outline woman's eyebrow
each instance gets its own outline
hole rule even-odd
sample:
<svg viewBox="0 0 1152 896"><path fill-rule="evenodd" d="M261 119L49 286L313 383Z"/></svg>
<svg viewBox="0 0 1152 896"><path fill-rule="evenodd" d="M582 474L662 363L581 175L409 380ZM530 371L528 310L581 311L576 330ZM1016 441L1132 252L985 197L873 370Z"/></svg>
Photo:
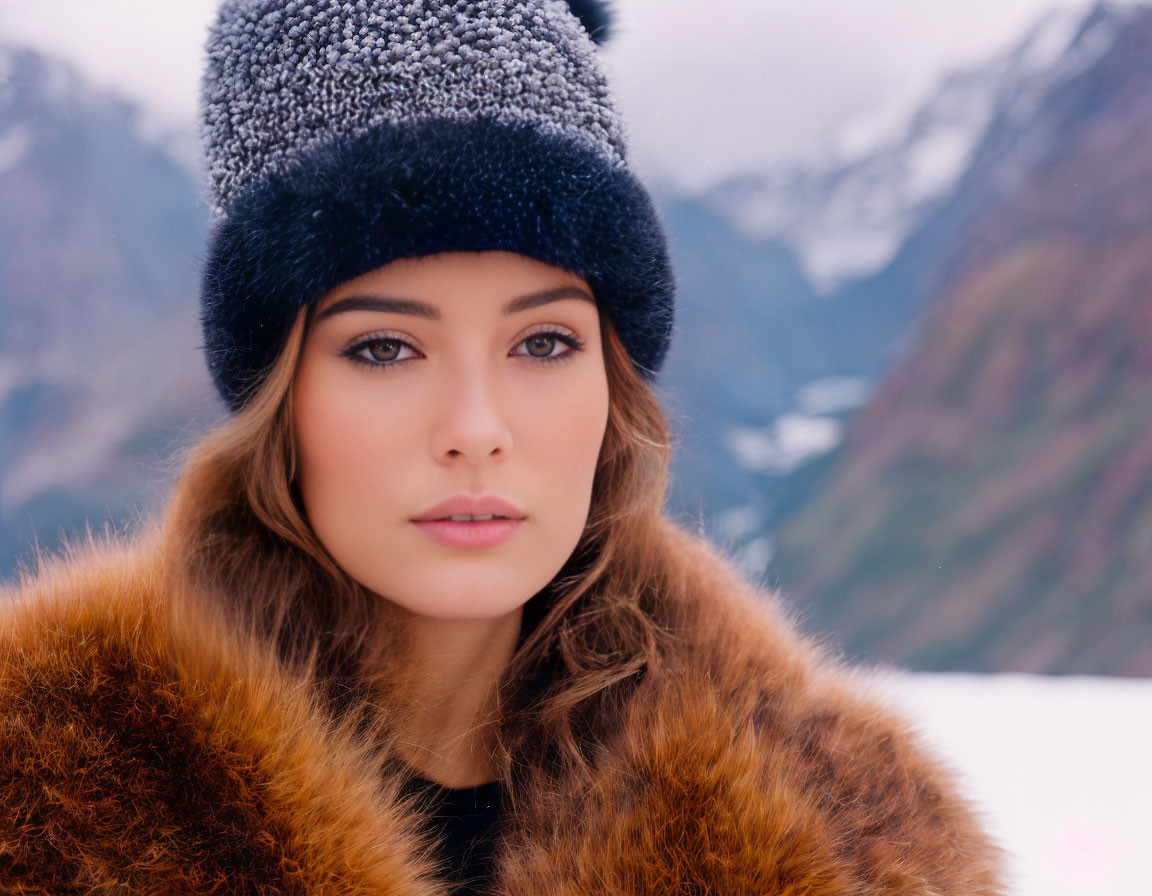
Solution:
<svg viewBox="0 0 1152 896"><path fill-rule="evenodd" d="M336 301L317 315L316 323L338 313L362 310L414 315L434 320L441 320L441 313L435 306L416 300L377 296L351 296ZM586 291L576 286L562 286L522 296L511 300L502 310L506 316L566 299L579 299L595 304L595 299Z"/></svg>
<svg viewBox="0 0 1152 896"><path fill-rule="evenodd" d="M594 298L587 291L575 286L562 286L526 295L512 300L504 307L504 314L508 315L538 307L549 303L566 299L581 299L595 304Z"/></svg>
<svg viewBox="0 0 1152 896"><path fill-rule="evenodd" d="M365 310L414 315L436 320L441 318L440 310L429 304L414 300L374 296L354 296L337 300L317 315L316 323L339 313Z"/></svg>

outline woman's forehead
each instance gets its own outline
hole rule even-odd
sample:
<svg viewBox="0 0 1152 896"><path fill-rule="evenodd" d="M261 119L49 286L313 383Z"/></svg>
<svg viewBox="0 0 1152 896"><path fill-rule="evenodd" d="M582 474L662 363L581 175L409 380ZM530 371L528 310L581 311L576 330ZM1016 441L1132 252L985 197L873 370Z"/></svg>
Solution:
<svg viewBox="0 0 1152 896"><path fill-rule="evenodd" d="M564 300L580 300L595 305L593 292L583 277L558 267L510 252L487 252L483 253L449 253L395 261L345 282L326 293L316 304L317 321L343 310L379 311L411 314L435 320L460 308L476 309L482 307L495 313L512 314Z"/></svg>

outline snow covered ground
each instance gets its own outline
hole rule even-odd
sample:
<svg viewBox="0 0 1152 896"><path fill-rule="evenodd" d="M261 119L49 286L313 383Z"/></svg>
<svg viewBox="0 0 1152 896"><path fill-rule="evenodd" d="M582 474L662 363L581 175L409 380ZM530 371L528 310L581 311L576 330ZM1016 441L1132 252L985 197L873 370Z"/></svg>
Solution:
<svg viewBox="0 0 1152 896"><path fill-rule="evenodd" d="M888 686L897 703L920 722L923 733L959 771L967 792L986 814L988 829L1010 853L1014 890L1020 896L1149 896L1152 892L1152 680L994 675L910 674L893 678Z"/></svg>

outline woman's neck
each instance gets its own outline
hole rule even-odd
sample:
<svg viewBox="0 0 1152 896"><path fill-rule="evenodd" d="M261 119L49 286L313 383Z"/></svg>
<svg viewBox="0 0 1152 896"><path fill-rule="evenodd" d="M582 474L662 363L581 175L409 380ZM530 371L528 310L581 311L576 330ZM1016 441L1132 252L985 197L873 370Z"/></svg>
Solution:
<svg viewBox="0 0 1152 896"><path fill-rule="evenodd" d="M504 616L490 619L447 620L412 615L407 621L411 635L411 657L416 673L405 694L410 702L406 728L399 732L397 744L402 756L424 778L451 788L471 787L490 782L497 777L493 753L495 733L490 721L498 699L497 683L511 659L519 637L522 607Z"/></svg>

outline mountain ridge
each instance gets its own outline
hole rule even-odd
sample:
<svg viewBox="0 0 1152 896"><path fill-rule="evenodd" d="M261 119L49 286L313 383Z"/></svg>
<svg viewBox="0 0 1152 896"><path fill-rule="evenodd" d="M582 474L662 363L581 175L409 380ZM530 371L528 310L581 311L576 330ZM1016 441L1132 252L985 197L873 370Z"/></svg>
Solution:
<svg viewBox="0 0 1152 896"><path fill-rule="evenodd" d="M896 132L820 167L796 165L764 174L737 176L715 186L702 197L707 205L729 218L750 238L777 241L787 246L802 260L806 274L819 295L826 296L878 271L891 261L907 237L932 210L952 192L996 117L1007 114L1024 120L1046 92L1091 64L1137 10L1126 4L1103 2L1089 8L1054 9L1007 51L981 63L947 72Z"/></svg>

